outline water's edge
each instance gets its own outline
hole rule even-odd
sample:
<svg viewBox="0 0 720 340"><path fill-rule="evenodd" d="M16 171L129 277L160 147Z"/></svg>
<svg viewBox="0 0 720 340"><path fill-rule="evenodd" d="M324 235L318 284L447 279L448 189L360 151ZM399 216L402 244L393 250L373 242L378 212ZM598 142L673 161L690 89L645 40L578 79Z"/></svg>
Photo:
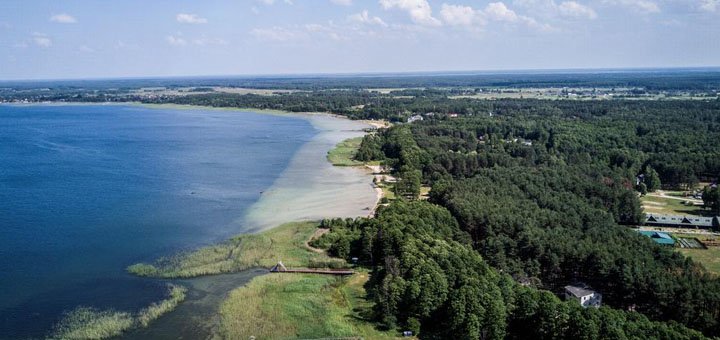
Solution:
<svg viewBox="0 0 720 340"><path fill-rule="evenodd" d="M236 109L240 112L287 115L308 120L319 132L296 152L286 170L249 210L243 221L249 232L260 232L287 222L319 219L325 217L356 217L368 215L368 208L374 207L378 202L376 193L372 185L372 176L366 171L350 167L335 167L327 161L326 155L336 144L347 139L365 135L364 129L369 125L329 114L319 113L299 113ZM146 328L132 330L116 339L175 339L181 338L204 339L216 338L219 324L219 307L231 291L245 285L254 278L268 273L266 268L256 268L229 274L214 275L188 279L170 281L188 287L187 299L174 310L155 321ZM198 110L207 110L207 107L167 105L142 105L151 108L164 108Z"/></svg>

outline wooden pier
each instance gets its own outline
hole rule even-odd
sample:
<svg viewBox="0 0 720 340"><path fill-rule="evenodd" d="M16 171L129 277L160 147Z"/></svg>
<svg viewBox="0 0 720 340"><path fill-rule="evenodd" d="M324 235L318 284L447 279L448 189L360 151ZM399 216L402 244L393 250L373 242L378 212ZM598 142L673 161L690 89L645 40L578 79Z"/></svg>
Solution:
<svg viewBox="0 0 720 340"><path fill-rule="evenodd" d="M331 269L313 269L309 268L289 269L284 266L281 261L270 269L270 273L304 273L313 274L334 275L338 275L342 276L355 274L353 270L341 269L337 270Z"/></svg>

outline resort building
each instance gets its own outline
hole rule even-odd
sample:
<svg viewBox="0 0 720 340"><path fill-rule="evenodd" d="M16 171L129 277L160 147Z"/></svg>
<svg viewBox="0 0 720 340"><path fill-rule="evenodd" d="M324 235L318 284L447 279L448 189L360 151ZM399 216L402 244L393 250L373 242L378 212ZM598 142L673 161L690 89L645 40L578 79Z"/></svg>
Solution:
<svg viewBox="0 0 720 340"><path fill-rule="evenodd" d="M648 214L647 213L645 223L647 225L677 227L711 228L718 225L719 216L710 217L687 215L672 215Z"/></svg>

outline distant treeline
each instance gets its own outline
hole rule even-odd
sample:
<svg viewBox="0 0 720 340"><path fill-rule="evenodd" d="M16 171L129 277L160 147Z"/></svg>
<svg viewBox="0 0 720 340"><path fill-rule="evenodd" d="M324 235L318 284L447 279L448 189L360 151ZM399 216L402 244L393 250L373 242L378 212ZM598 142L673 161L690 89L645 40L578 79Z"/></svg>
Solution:
<svg viewBox="0 0 720 340"><path fill-rule="evenodd" d="M317 242L339 257L357 257L373 269L372 291L376 304L376 317L388 326L417 329L426 338L596 339L605 338L692 339L701 336L685 327L701 331L708 336L720 336L720 280L693 261L638 234L622 224L641 224L643 216L635 186L636 176L656 169L662 182L674 186L697 187L699 178L716 180L720 174L720 102L640 102L606 101L599 102L500 100L474 104L474 116L446 117L396 126L365 138L357 155L360 160L380 160L393 167L401 182L419 171L423 182L432 187L429 202L397 201L380 210L376 219L325 222L333 231ZM549 291L560 295L565 285L583 282L604 295L604 304L612 308L582 309L575 303L562 303Z"/></svg>
<svg viewBox="0 0 720 340"><path fill-rule="evenodd" d="M699 90L720 89L720 70L713 68L707 69L658 69L636 70L612 70L509 72L477 72L394 74L290 76L241 77L138 78L128 79L37 81L8 81L0 82L0 88L31 89L40 88L72 90L77 89L95 90L124 89L147 87L212 87L216 86L264 89L316 90L335 89L458 87L513 87L517 88L538 87L638 87L650 90Z"/></svg>

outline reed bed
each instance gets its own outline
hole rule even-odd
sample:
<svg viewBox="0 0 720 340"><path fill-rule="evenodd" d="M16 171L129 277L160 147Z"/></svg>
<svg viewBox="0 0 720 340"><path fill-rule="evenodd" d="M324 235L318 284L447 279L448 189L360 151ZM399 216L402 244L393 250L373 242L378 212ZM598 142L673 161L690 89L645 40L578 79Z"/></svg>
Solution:
<svg viewBox="0 0 720 340"><path fill-rule="evenodd" d="M139 327L146 327L152 322L164 314L174 310L185 298L187 289L181 286L168 284L168 298L152 304L134 315L130 313L111 310L100 310L95 308L82 306L66 313L62 319L55 327L48 339L66 339L70 340L91 339L104 339L118 336L131 329Z"/></svg>
<svg viewBox="0 0 720 340"><path fill-rule="evenodd" d="M345 262L339 259L334 259L322 253L311 252L306 249L305 243L314 232L318 224L314 222L294 222L285 224L262 233L240 235L220 244L201 248L193 252L185 253L169 258L163 258L151 264L142 263L133 265L127 268L130 273L141 276L164 278L185 278L216 274L236 272L255 267L262 267L269 268L282 260L287 267L303 267L318 266L330 268L342 267Z"/></svg>

